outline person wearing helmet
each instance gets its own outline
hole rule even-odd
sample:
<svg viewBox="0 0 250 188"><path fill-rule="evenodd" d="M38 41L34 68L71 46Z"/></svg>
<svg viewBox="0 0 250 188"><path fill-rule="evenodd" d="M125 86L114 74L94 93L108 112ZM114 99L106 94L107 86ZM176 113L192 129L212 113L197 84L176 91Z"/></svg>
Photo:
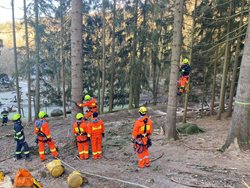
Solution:
<svg viewBox="0 0 250 188"><path fill-rule="evenodd" d="M90 96L90 95L85 95L84 97L84 101L86 102L82 103L79 103L78 106L84 108L82 107L86 107L89 109L86 112L85 117L84 115L84 120L86 120L90 117L91 117L94 112L98 112L97 104L97 100L93 97Z"/></svg>
<svg viewBox="0 0 250 188"><path fill-rule="evenodd" d="M22 125L21 119L21 115L19 114L14 114L12 118L12 119L14 123L14 138L17 144L16 147L16 151L15 155L17 160L21 159L22 158L21 153L22 155L22 149L23 147L23 152L25 156L25 160L29 161L31 160L29 154L29 147L26 141L25 142L24 127Z"/></svg>
<svg viewBox="0 0 250 188"><path fill-rule="evenodd" d="M189 64L189 61L187 58L183 59L183 63L179 70L179 71L181 75L179 79L177 84L178 88L177 96L178 94L179 96L183 94L182 93L186 92L185 89L185 88L187 84L189 79L189 75L191 71L191 68Z"/></svg>
<svg viewBox="0 0 250 188"><path fill-rule="evenodd" d="M1 113L2 119L2 126L7 126L8 121L8 117L9 113L6 109L5 107Z"/></svg>
<svg viewBox="0 0 250 188"><path fill-rule="evenodd" d="M88 159L89 157L89 144L88 142L89 138L87 137L88 133L87 134L88 130L87 125L84 119L83 120L84 116L82 113L78 113L76 116L76 120L73 125L73 133L75 136L77 144L79 156L81 160Z"/></svg>
<svg viewBox="0 0 250 188"><path fill-rule="evenodd" d="M52 140L49 125L45 118L47 116L46 112L42 111L38 113L39 120L38 120L35 121L34 132L37 136L39 150L39 154L41 161L42 161L46 160L45 153L45 144L47 144L50 149L51 154L55 157L58 157L58 153L55 145L53 141Z"/></svg>
<svg viewBox="0 0 250 188"><path fill-rule="evenodd" d="M102 139L104 136L105 128L104 123L102 119L98 118L98 113L96 112L94 112L92 116L92 118L88 123L88 132L90 139L91 137L92 152L92 156L94 160L103 158L102 157Z"/></svg>
<svg viewBox="0 0 250 188"><path fill-rule="evenodd" d="M139 112L140 116L135 122L133 127L132 136L132 141L134 144L134 150L138 157L138 167L140 168L149 167L150 165L150 158L148 148L152 145L151 142L150 135L151 137L153 129L152 127L152 123L151 119L147 116L147 108L143 106L139 108Z"/></svg>

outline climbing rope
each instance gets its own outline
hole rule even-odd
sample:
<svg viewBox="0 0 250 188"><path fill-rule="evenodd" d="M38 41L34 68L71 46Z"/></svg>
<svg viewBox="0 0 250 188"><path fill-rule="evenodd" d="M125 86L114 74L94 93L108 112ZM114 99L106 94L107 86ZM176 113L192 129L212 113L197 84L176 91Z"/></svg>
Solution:
<svg viewBox="0 0 250 188"><path fill-rule="evenodd" d="M72 169L73 170L77 171L83 174L91 176L100 178L112 181L116 181L122 183L130 185L133 185L139 187L146 188L150 188L141 184L131 182L115 178L113 178L109 177L96 174L95 174L88 172L83 172L70 165L64 161L58 158L57 159L59 160L65 165Z"/></svg>

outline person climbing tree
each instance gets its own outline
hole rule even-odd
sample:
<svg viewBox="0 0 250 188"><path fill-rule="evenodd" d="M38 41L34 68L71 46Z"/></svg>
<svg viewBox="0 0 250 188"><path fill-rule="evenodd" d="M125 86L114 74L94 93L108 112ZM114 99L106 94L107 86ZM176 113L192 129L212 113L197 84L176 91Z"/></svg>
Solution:
<svg viewBox="0 0 250 188"><path fill-rule="evenodd" d="M12 118L12 119L14 123L14 138L17 144L16 147L16 159L18 160L22 158L21 154L22 152L22 147L23 149L24 147L23 152L26 158L25 159L25 160L30 161L31 159L29 155L29 147L26 141L25 142L24 127L22 125L21 119L21 115L19 114L14 114Z"/></svg>
<svg viewBox="0 0 250 188"><path fill-rule="evenodd" d="M152 145L150 137L152 134L152 123L151 119L147 116L147 108L143 106L139 108L139 111L140 117L135 121L132 134L132 141L134 144L134 150L138 157L138 167L140 168L149 167L150 165L150 160L148 148Z"/></svg>
<svg viewBox="0 0 250 188"><path fill-rule="evenodd" d="M89 96L91 95L86 95L85 94L84 99L85 102L81 104L82 103L78 103L78 106L84 108L82 107L86 107L89 109L86 112L85 116L84 117L85 122L89 117L91 117L94 112L98 112L97 104L97 100L93 97Z"/></svg>
<svg viewBox="0 0 250 188"><path fill-rule="evenodd" d="M2 126L7 126L8 120L8 115L9 113L6 109L5 107L1 113L2 117Z"/></svg>
<svg viewBox="0 0 250 188"><path fill-rule="evenodd" d="M183 63L179 70L179 71L181 75L179 79L177 84L178 90L177 95L181 96L184 93L188 92L187 88L188 86L189 75L191 71L191 68L189 64L189 61L186 57L183 61Z"/></svg>
<svg viewBox="0 0 250 188"><path fill-rule="evenodd" d="M34 132L37 136L38 143L39 149L39 153L41 161L43 161L46 159L45 154L45 144L48 144L49 147L52 155L55 157L58 157L58 153L55 145L53 141L52 140L49 125L45 118L47 116L46 112L42 111L38 113L39 120L38 120L35 121Z"/></svg>
<svg viewBox="0 0 250 188"><path fill-rule="evenodd" d="M83 119L84 117L82 113L78 113L76 116L76 120L74 124L73 125L73 133L75 136L77 144L79 155L79 156L81 160L88 159L89 157L89 153L88 148L89 150L89 145L88 140L89 140L87 136L88 128L86 123L84 119Z"/></svg>

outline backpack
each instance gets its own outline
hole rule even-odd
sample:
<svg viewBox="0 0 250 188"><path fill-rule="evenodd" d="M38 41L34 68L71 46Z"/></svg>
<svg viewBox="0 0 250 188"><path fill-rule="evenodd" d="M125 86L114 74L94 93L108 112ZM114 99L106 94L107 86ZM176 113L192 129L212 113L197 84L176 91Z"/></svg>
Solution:
<svg viewBox="0 0 250 188"><path fill-rule="evenodd" d="M19 169L16 174L16 175L14 179L14 186L13 186L14 188L23 187L28 187L32 188L34 184L34 181L32 176L28 170L24 169Z"/></svg>

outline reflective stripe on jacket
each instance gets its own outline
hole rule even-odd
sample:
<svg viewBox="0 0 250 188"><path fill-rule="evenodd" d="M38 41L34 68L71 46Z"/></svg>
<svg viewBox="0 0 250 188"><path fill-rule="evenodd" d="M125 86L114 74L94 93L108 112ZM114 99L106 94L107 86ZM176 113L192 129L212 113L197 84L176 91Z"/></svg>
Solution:
<svg viewBox="0 0 250 188"><path fill-rule="evenodd" d="M88 133L91 135L101 134L104 133L105 129L104 123L102 119L96 118L92 118L88 123Z"/></svg>
<svg viewBox="0 0 250 188"><path fill-rule="evenodd" d="M15 133L14 137L16 141L24 141L25 139L24 133L23 131L23 127L20 120L16 121L14 123L14 133Z"/></svg>
<svg viewBox="0 0 250 188"><path fill-rule="evenodd" d="M39 119L41 120L37 120L35 123L34 129L34 133L38 135L38 139L41 140L48 140L46 139L51 138L51 135L49 126L48 122L44 119Z"/></svg>
<svg viewBox="0 0 250 188"><path fill-rule="evenodd" d="M152 123L151 119L147 116L145 116L147 115L139 117L136 121L135 121L132 133L132 139L134 139L138 137L139 136L149 136L151 135L153 130L152 127Z"/></svg>
<svg viewBox="0 0 250 188"><path fill-rule="evenodd" d="M88 107L88 109L98 108L97 107L97 100L95 98L91 97L90 100L86 101L82 104L79 104L80 107Z"/></svg>

